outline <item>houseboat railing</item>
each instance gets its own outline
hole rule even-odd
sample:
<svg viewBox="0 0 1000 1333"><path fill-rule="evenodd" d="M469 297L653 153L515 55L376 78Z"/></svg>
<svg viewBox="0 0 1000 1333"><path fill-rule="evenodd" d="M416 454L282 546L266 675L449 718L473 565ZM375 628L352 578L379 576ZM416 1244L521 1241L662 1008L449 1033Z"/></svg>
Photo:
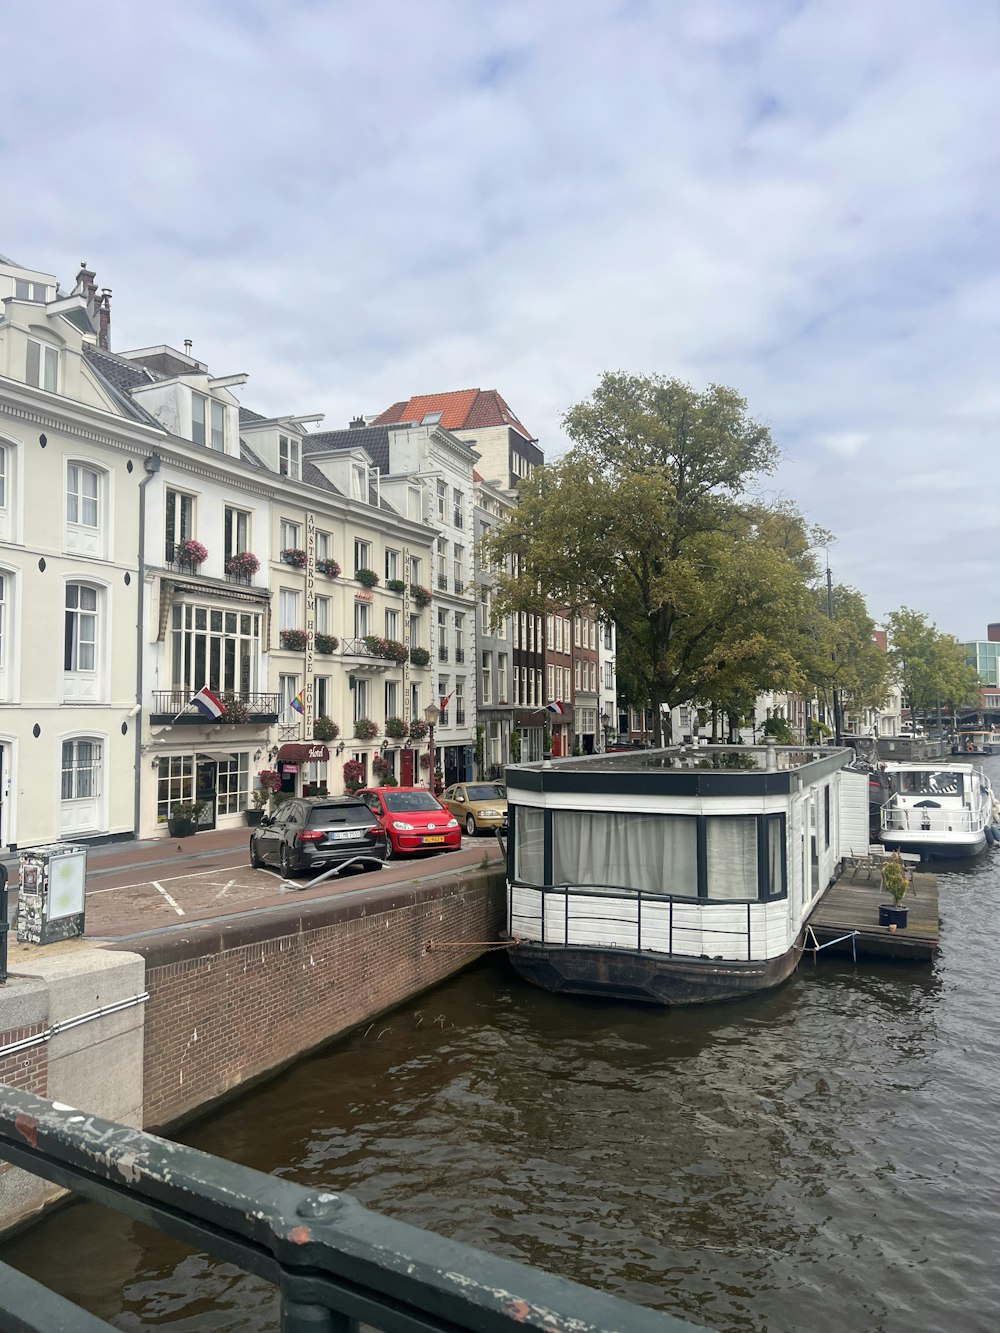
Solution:
<svg viewBox="0 0 1000 1333"><path fill-rule="evenodd" d="M882 827L884 831L907 832L971 832L981 828L981 822L968 809L903 806L894 804L894 800L882 806Z"/></svg>
<svg viewBox="0 0 1000 1333"><path fill-rule="evenodd" d="M725 937L751 962L752 958L752 908L761 904L752 901L699 899L602 886L573 887L567 886L512 885L508 898L508 933L511 939L524 938L524 923L537 923L539 943L587 946L585 942L570 940L571 929L581 923L613 925L619 935L633 923L635 927L635 946L621 945L615 947L643 950L643 907L667 905L667 950L648 943L649 930L645 949L667 956L689 958L701 955L674 949L674 937L690 934ZM681 910L708 906L744 910L746 923L740 930L716 927L704 923L690 924L675 920L675 906ZM573 914L570 906L574 900L595 898L622 901L636 904L635 922L617 916L595 914L592 908ZM546 938L547 900L562 899L563 934L561 938ZM540 909L537 913L514 908L516 889L539 895Z"/></svg>
<svg viewBox="0 0 1000 1333"><path fill-rule="evenodd" d="M55 1105L30 1093L0 1086L0 1158L58 1185L110 1207L270 1282L279 1290L282 1333L356 1333L362 1323L385 1333L455 1333L480 1329L488 1333L600 1333L628 1329L632 1333L680 1333L693 1325L445 1238L370 1211L349 1195L307 1188L113 1122ZM115 1327L0 1263L0 1329L45 1333L64 1328L90 1333Z"/></svg>

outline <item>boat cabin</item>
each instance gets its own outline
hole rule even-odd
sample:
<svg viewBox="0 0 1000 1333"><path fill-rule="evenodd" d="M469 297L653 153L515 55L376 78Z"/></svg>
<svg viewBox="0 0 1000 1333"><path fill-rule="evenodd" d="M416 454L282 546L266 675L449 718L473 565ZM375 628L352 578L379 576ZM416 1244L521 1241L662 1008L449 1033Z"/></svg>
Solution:
<svg viewBox="0 0 1000 1333"><path fill-rule="evenodd" d="M848 769L852 750L740 746L684 748L602 755L508 767L508 923L512 962L522 974L548 988L676 1004L733 996L774 984L790 974L798 960L797 944L809 912L833 879L842 856L868 847L868 774Z"/></svg>

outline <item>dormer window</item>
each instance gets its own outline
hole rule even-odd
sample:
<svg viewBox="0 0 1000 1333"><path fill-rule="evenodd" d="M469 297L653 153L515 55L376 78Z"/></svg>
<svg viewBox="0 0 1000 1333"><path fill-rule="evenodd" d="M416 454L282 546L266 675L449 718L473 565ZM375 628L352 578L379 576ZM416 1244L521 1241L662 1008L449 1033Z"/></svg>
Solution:
<svg viewBox="0 0 1000 1333"><path fill-rule="evenodd" d="M192 393L192 440L197 444L211 447L214 451L225 452L225 407L221 402L198 393Z"/></svg>
<svg viewBox="0 0 1000 1333"><path fill-rule="evenodd" d="M295 437L279 435L279 474L294 479L301 479L301 442Z"/></svg>
<svg viewBox="0 0 1000 1333"><path fill-rule="evenodd" d="M58 390L58 364L59 356L57 348L29 338L27 342L26 365L26 383L54 392Z"/></svg>
<svg viewBox="0 0 1000 1333"><path fill-rule="evenodd" d="M352 464L352 494L353 498L364 501L368 498L366 492L366 470L363 465Z"/></svg>
<svg viewBox="0 0 1000 1333"><path fill-rule="evenodd" d="M22 279L14 279L15 298L19 300L46 303L48 290L45 284L30 281Z"/></svg>

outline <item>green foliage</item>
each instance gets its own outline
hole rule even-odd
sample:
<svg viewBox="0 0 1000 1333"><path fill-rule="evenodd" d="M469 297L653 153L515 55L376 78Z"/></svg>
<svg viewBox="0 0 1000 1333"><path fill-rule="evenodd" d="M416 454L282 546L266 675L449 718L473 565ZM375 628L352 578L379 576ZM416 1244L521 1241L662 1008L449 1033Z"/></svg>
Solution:
<svg viewBox="0 0 1000 1333"><path fill-rule="evenodd" d="M574 609L587 608L618 626L618 675L623 698L630 703L674 706L695 698L722 701L766 689L795 688L803 679L795 654L799 624L815 569L811 551L812 537L800 515L787 505L747 500L745 492L776 465L777 453L766 428L748 417L745 403L733 390L715 385L700 393L677 380L606 373L590 399L569 410L563 422L574 446L562 460L538 470L521 484L521 504L482 542L486 560L497 569L494 608L498 616L521 611L544 614L546 595Z"/></svg>
<svg viewBox="0 0 1000 1333"><path fill-rule="evenodd" d="M323 742L335 741L339 737L340 731L339 725L327 716L324 715L316 718L313 728L313 739Z"/></svg>
<svg viewBox="0 0 1000 1333"><path fill-rule="evenodd" d="M476 738L475 745L475 761L481 772L485 757L485 741L486 729L485 724L477 724L475 731Z"/></svg>
<svg viewBox="0 0 1000 1333"><path fill-rule="evenodd" d="M897 852L883 864L881 873L883 889L889 894L897 907L901 904L906 894L909 883L905 866Z"/></svg>
<svg viewBox="0 0 1000 1333"><path fill-rule="evenodd" d="M953 636L940 633L923 614L904 607L887 617L886 626L889 637L889 658L894 678L909 705L912 716L931 713L940 702L956 709L977 701L980 682L974 667L967 663L964 649Z"/></svg>
<svg viewBox="0 0 1000 1333"><path fill-rule="evenodd" d="M521 762L521 756L522 744L520 731L515 729L511 731L510 746L511 762L515 764Z"/></svg>
<svg viewBox="0 0 1000 1333"><path fill-rule="evenodd" d="M762 732L765 737L769 737L779 744L791 744L795 743L796 738L788 722L784 717L775 716L767 719L763 724Z"/></svg>

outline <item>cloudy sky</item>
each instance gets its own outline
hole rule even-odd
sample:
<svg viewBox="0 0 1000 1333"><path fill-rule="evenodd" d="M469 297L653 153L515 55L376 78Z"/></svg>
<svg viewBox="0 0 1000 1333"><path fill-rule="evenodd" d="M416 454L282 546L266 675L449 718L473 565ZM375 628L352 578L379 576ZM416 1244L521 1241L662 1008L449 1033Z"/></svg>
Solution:
<svg viewBox="0 0 1000 1333"><path fill-rule="evenodd" d="M559 418L609 368L735 385L781 446L785 460L770 486L838 536L830 557L837 579L860 587L876 617L907 603L959 637L981 637L1000 609L997 323L1000 293L996 228L1000 23L993 0L391 0L175 0L170 4L4 0L0 161L4 183L0 251L71 283L81 259L114 291L113 338L116 349L188 339L215 374L250 372L243 401L264 413L325 411L327 428L415 393L476 386L499 389L551 456L565 449Z"/></svg>

